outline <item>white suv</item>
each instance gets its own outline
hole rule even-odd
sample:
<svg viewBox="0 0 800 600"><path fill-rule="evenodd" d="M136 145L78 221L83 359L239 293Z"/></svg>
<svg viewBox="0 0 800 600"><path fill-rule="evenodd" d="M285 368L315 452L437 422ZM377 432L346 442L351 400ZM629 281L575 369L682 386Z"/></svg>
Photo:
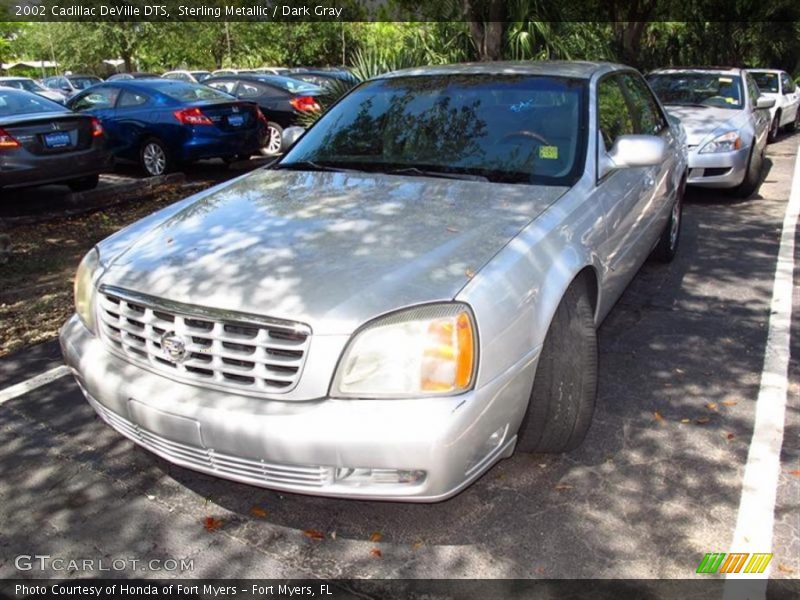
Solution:
<svg viewBox="0 0 800 600"><path fill-rule="evenodd" d="M785 127L790 131L795 131L800 125L800 92L791 78L785 71L768 69L750 69L749 71L755 79L761 93L765 96L775 98L776 103L770 110L771 121L768 138L768 142L774 142L777 138L780 129Z"/></svg>

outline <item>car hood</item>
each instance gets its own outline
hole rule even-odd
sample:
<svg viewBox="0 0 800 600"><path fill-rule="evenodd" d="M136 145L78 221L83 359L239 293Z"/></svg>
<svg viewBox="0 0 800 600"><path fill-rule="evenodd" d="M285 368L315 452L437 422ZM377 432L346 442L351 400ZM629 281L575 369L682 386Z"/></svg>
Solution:
<svg viewBox="0 0 800 600"><path fill-rule="evenodd" d="M100 282L178 302L251 313L307 323L317 335L349 333L369 319L397 308L432 301L453 299L470 278L533 219L568 189L564 188L369 174L260 170L210 194L201 194L144 232L132 234L123 249L107 264ZM108 247L119 246L120 235Z"/></svg>
<svg viewBox="0 0 800 600"><path fill-rule="evenodd" d="M720 134L732 130L738 130L745 122L747 118L747 111L715 107L685 106L667 105L666 108L669 113L679 118L686 131L688 146L696 146L716 132Z"/></svg>

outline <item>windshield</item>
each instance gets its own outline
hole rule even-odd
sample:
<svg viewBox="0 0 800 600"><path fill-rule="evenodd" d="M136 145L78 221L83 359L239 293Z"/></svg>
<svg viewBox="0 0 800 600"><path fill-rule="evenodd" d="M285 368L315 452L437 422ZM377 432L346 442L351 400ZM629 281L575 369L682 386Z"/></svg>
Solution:
<svg viewBox="0 0 800 600"><path fill-rule="evenodd" d="M55 112L67 112L64 107L45 98L27 94L6 88L0 88L0 117L16 115Z"/></svg>
<svg viewBox="0 0 800 600"><path fill-rule="evenodd" d="M350 168L374 172L397 172L404 175L455 174L476 176L499 182L572 185L582 171L585 140L586 84L579 80L542 76L465 74L391 78L366 83L347 96L320 119L285 157L277 167L290 168L294 162L297 166Z"/></svg>
<svg viewBox="0 0 800 600"><path fill-rule="evenodd" d="M778 74L767 72L751 72L751 74L755 80L761 92L772 93L779 93L779 79Z"/></svg>
<svg viewBox="0 0 800 600"><path fill-rule="evenodd" d="M734 109L743 109L743 98L741 77L731 75L721 75L717 73L687 72L675 72L654 74L647 77L648 82L663 104L670 105L711 106Z"/></svg>
<svg viewBox="0 0 800 600"><path fill-rule="evenodd" d="M82 77L72 77L68 79L76 89L83 90L88 88L102 81L98 78Z"/></svg>
<svg viewBox="0 0 800 600"><path fill-rule="evenodd" d="M165 80L161 81L153 81L150 85L157 91L175 100L182 102L209 101L228 101L232 99L230 95L206 86L174 80Z"/></svg>

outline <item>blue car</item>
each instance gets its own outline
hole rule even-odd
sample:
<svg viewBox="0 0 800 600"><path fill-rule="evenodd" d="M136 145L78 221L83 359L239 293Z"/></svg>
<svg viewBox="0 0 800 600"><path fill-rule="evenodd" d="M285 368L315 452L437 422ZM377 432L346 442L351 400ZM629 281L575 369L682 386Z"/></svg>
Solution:
<svg viewBox="0 0 800 600"><path fill-rule="evenodd" d="M100 121L106 133L110 149L117 158L138 162L149 176L165 174L179 165L201 159L220 158L226 160L248 158L263 146L267 130L267 122L254 103L240 101L228 94L205 86L179 81L159 79L140 79L136 80L107 82L90 88L71 98L67 104L72 110L92 115Z"/></svg>

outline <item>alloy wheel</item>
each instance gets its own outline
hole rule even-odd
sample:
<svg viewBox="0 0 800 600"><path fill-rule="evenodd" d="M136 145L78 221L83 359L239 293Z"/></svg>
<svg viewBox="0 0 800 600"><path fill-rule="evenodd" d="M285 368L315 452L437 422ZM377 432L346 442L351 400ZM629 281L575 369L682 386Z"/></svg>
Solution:
<svg viewBox="0 0 800 600"><path fill-rule="evenodd" d="M145 168L149 174L155 176L162 175L166 168L167 158L164 150L157 142L150 142L144 146L142 155Z"/></svg>
<svg viewBox="0 0 800 600"><path fill-rule="evenodd" d="M268 130L269 134L269 138L266 147L265 147L267 155L274 155L280 153L281 143L281 134L279 130L269 125Z"/></svg>

